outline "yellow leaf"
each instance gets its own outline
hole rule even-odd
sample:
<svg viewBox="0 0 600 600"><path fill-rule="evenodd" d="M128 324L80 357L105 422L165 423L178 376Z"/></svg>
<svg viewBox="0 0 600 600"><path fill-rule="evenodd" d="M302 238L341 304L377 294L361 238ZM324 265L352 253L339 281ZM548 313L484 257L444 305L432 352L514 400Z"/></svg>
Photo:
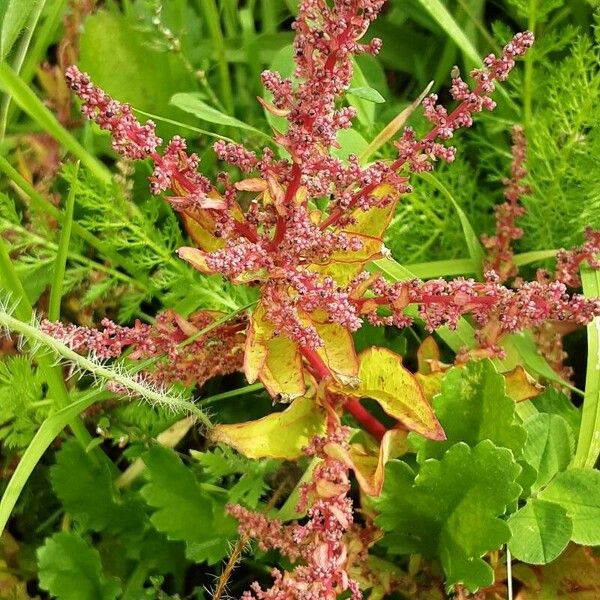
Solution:
<svg viewBox="0 0 600 600"><path fill-rule="evenodd" d="M317 332L323 341L324 345L317 349L318 354L324 361L333 373L343 375L349 377L355 377L358 372L358 360L354 347L354 343L351 334L347 329L336 323L321 323L313 322Z"/></svg>
<svg viewBox="0 0 600 600"><path fill-rule="evenodd" d="M371 496L379 496L383 487L385 466L389 460L406 453L409 449L410 445L407 440L407 432L396 429L386 431L379 448L374 448L358 443L351 444L348 451L338 445L330 444L326 446L325 451L331 456L343 462L354 471L357 481L364 492Z"/></svg>
<svg viewBox="0 0 600 600"><path fill-rule="evenodd" d="M438 365L440 361L440 353L438 345L432 336L427 336L420 345L417 351L418 372L426 375L432 373L432 368Z"/></svg>
<svg viewBox="0 0 600 600"><path fill-rule="evenodd" d="M352 217L355 222L352 225L344 227L344 231L352 233L357 233L381 239L384 233L387 229L394 213L397 203L397 199L391 201L384 207L373 207L366 211L357 209L352 213ZM387 184L381 184L373 193L373 195L381 197L388 195L394 194L393 188Z"/></svg>
<svg viewBox="0 0 600 600"><path fill-rule="evenodd" d="M360 353L359 360L360 365L358 375L360 382L355 388L348 386L341 388L341 392L354 397L368 397L376 400L387 414L399 421L407 428L433 440L445 440L444 432L414 375L402 366L402 357L385 348L372 347Z"/></svg>
<svg viewBox="0 0 600 600"><path fill-rule="evenodd" d="M416 372L415 377L419 385L423 391L427 400L432 401L433 397L441 392L441 385L445 373L441 371L429 374L417 373Z"/></svg>
<svg viewBox="0 0 600 600"><path fill-rule="evenodd" d="M516 402L519 402L533 398L541 394L544 389L538 382L525 371L522 366L518 366L508 372L503 373L506 384L506 392L508 396Z"/></svg>
<svg viewBox="0 0 600 600"><path fill-rule="evenodd" d="M200 210L194 211L183 211L182 216L183 224L188 234L195 244L204 251L211 252L218 250L224 247L224 240L213 235L215 220L209 211Z"/></svg>
<svg viewBox="0 0 600 600"><path fill-rule="evenodd" d="M302 397L295 400L285 411L271 414L257 420L236 424L218 425L211 430L211 439L215 442L222 442L228 444L247 457L255 459L268 457L289 460L293 460L303 455L303 451L313 436L325 433L325 412L309 398Z"/></svg>
<svg viewBox="0 0 600 600"><path fill-rule="evenodd" d="M269 393L273 397L279 396L282 401L288 402L303 395L306 391L301 354L297 344L283 335L271 339L267 343L267 355L266 360L259 374L259 378Z"/></svg>

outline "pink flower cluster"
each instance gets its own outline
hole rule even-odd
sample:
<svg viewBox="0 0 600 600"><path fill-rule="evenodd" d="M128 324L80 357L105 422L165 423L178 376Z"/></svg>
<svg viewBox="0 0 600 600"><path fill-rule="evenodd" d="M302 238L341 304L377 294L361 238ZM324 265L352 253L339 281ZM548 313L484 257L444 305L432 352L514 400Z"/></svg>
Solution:
<svg viewBox="0 0 600 600"><path fill-rule="evenodd" d="M488 258L486 264L486 270L492 270L496 272L501 282L517 275L517 269L513 261L513 255L512 242L519 239L523 236L523 230L516 225L516 220L525 214L525 209L518 203L521 197L531 192L531 188L523 182L528 173L525 167L527 144L523 129L519 126L514 126L512 134L513 141L512 150L513 160L511 164L511 177L503 180L505 187L504 195L507 201L494 208L496 219L496 234L492 236L481 235L482 242L488 252Z"/></svg>
<svg viewBox="0 0 600 600"><path fill-rule="evenodd" d="M438 97L434 93L423 101L426 118L435 126L424 138L419 140L412 129L407 128L402 137L396 144L399 151L399 159L393 164L396 170L407 162L410 171L415 172L429 171L433 169L432 161L439 159L449 162L454 160L456 151L455 147L447 147L435 140L449 140L457 129L471 126L473 122L472 115L485 109L492 111L495 107L495 103L489 96L495 89L494 80L504 81L515 64L515 58L524 55L534 42L534 36L531 32L517 33L512 40L504 47L502 55L497 59L492 53L484 61L484 68L472 70L471 75L477 86L472 90L463 80L455 67L450 91L454 99L461 103L449 114L445 107L437 104Z"/></svg>
<svg viewBox="0 0 600 600"><path fill-rule="evenodd" d="M357 583L348 576L349 561L356 558L349 556L345 537L353 525L352 501L348 496L350 489L348 468L346 464L334 457L333 447L341 446L347 450L349 430L338 425L330 425L329 435L322 437L314 437L305 454L318 456L324 460L314 469L310 483L303 485L297 512L303 512L308 508L308 520L304 525L285 525L260 513L255 513L237 505L228 507L229 513L239 521L239 531L257 540L259 547L265 550L273 548L279 550L293 562L302 562L288 573L273 568L274 585L267 590L262 590L258 583L252 584L252 590L244 593L241 600L335 600L345 591L352 600L360 600L362 596Z"/></svg>
<svg viewBox="0 0 600 600"><path fill-rule="evenodd" d="M102 90L93 84L87 74L82 72L75 66L71 66L66 69L65 77L71 88L82 100L82 111L85 116L93 120L102 128L111 133L113 149L125 158L132 160L153 159L155 166L151 180L151 189L154 195L171 188L173 195L169 199L175 208L180 210L188 207L221 209L226 205L220 200L207 197L211 187L207 179L195 171L200 161L195 154L189 155L185 152L186 148L185 140L177 136L171 140L162 156L157 151L163 140L156 135L154 122L150 120L141 125L134 116L130 106L112 99Z"/></svg>
<svg viewBox="0 0 600 600"><path fill-rule="evenodd" d="M432 331L444 325L455 328L461 316L470 315L479 327L478 334L480 345L502 355L502 351L497 345L502 335L538 326L547 321L556 321L584 325L600 314L600 299L587 299L581 295L568 296L566 285L558 281L543 282L539 281L522 283L514 290L500 285L497 274L492 271L487 273L484 283L470 279L459 278L449 281L438 279L426 281L414 280L389 284L379 276L371 287L376 297L359 300L362 314L373 324L405 327L412 324L412 319L403 312L410 305L415 303L428 330Z"/></svg>
<svg viewBox="0 0 600 600"><path fill-rule="evenodd" d="M184 319L169 309L157 316L153 324L149 325L136 321L133 327L122 327L107 319L102 320L102 330L43 320L40 325L41 330L76 351L89 353L100 359L118 358L127 349L131 350L127 357L133 360L158 359L153 369L139 374L162 387L177 381L189 385L202 386L209 378L242 370L245 320L235 320L219 327L189 343L185 343L189 337L208 326L216 319L215 314L208 311L202 311Z"/></svg>
<svg viewBox="0 0 600 600"><path fill-rule="evenodd" d="M556 268L555 279L570 287L577 288L581 286L581 280L579 274L579 269L581 264L586 261L591 268L596 269L600 269L600 231L586 228L585 233L585 241L583 245L570 250L561 249L556 256L557 264Z"/></svg>

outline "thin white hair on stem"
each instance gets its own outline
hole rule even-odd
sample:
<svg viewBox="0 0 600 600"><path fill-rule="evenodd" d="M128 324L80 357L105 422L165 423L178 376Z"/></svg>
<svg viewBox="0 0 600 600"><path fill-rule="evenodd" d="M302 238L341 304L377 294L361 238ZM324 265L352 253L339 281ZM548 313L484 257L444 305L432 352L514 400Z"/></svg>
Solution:
<svg viewBox="0 0 600 600"><path fill-rule="evenodd" d="M92 377L94 386L107 388L119 395L129 398L138 398L153 406L159 406L176 414L184 413L194 417L206 428L211 428L210 418L192 401L180 391L175 391L152 380L147 373L137 372L120 362L111 363L105 358L93 353L84 356L71 349L66 341L56 339L40 329L39 322L35 314L29 324L13 317L8 301L4 300L0 305L0 330L16 333L27 341L27 352L31 353L32 345L36 344L51 355L60 364L68 364L71 373L80 376L84 373Z"/></svg>

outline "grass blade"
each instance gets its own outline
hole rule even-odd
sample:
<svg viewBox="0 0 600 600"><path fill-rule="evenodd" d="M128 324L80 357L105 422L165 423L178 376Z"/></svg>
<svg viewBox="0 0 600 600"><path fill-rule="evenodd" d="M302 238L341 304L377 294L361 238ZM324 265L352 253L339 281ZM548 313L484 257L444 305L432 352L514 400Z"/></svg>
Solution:
<svg viewBox="0 0 600 600"><path fill-rule="evenodd" d="M62 226L54 268L54 274L50 292L48 314L48 319L53 321L60 319L60 307L62 296L62 292L72 226L75 195L76 187L76 183L73 183L70 188L64 213L65 217ZM77 181L77 176L79 168L79 162L76 166L74 180Z"/></svg>
<svg viewBox="0 0 600 600"><path fill-rule="evenodd" d="M101 399L105 393L99 390L94 390L83 398L63 408L45 419L24 453L8 483L0 502L0 534L2 533L13 509L26 483L37 464L49 446L64 428L75 419L87 408Z"/></svg>
<svg viewBox="0 0 600 600"><path fill-rule="evenodd" d="M482 275L482 269L485 258L485 254L480 243L479 239L470 223L468 218L451 193L439 180L438 178L431 173L424 172L419 175L441 192L451 202L457 213L460 220L463 233L469 254L472 261L478 266L475 272L481 279Z"/></svg>
<svg viewBox="0 0 600 600"><path fill-rule="evenodd" d="M594 467L600 453L600 320L597 316L594 321L587 326L588 348L585 392L580 430L574 462L575 467ZM589 298L600 297L600 271L585 268L581 273L584 295Z"/></svg>
<svg viewBox="0 0 600 600"><path fill-rule="evenodd" d="M100 180L104 183L110 183L112 179L109 169L95 157L86 151L84 147L63 127L52 113L34 93L6 63L0 63L0 88L12 97L15 102L25 112L43 129L51 135L77 158Z"/></svg>
<svg viewBox="0 0 600 600"><path fill-rule="evenodd" d="M472 61L474 65L479 65L481 60L478 52L469 39L440 0L418 0L419 3L430 15L456 44L467 57Z"/></svg>
<svg viewBox="0 0 600 600"><path fill-rule="evenodd" d="M0 60L4 60L10 51L24 28L28 18L38 2L38 0L9 0L7 4L0 10L0 16L2 19L2 25L0 33Z"/></svg>

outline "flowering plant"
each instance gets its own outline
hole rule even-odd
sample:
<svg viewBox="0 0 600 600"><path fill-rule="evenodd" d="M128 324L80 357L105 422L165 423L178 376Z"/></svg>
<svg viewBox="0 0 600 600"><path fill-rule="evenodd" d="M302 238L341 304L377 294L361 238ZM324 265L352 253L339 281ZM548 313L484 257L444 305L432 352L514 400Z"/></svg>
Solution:
<svg viewBox="0 0 600 600"><path fill-rule="evenodd" d="M438 162L453 163L457 150L447 143L459 129L472 127L475 114L496 109L492 95L534 43L533 32L519 33L470 73L471 86L454 67L450 94L456 106L448 111L432 93L421 102L430 129L421 136L408 126L393 140L394 156L370 161L353 154L339 158L339 131L351 128L357 111L343 102L353 78L354 56L378 53L383 43L377 38L361 42L384 5L384 0L302 0L294 24L294 74L289 79L267 69L261 82L273 99L258 99L267 112L286 121L283 130L273 129L270 144L259 151L220 138L212 147L217 158L228 166L212 182L199 172L200 159L177 134L164 145L152 120L141 123L130 106L110 97L75 65L66 68L66 82L81 101L83 115L111 134L112 148L123 160L151 162L150 189L177 212L194 246L178 246L177 256L205 276L220 276L233 285L253 288L258 298L232 316L213 310L194 311L187 317L166 309L152 323L121 326L106 318L101 330L47 319L28 326L4 311L0 324L40 342L76 366L88 355L84 368L110 380L107 388L112 394L138 396L178 409L187 404L169 386L201 386L214 377L243 371L249 384L259 381L274 402L290 405L257 419L216 425L193 404L209 442L225 444L249 460L313 460L295 491L291 525L247 503L233 501L225 507L195 491L227 538L232 516L239 524L240 540L218 582L214 596L220 599L245 543L255 538L261 551L276 549L291 563L272 570L273 581L263 586L255 581L243 599L332 599L344 593L356 600L368 589L383 594L422 585L400 568L382 569L377 558L417 553L435 561L458 594L492 586L499 559L482 560L508 543L514 555L525 562L547 562L560 554L570 540L591 545L597 537L581 530L576 498L568 491L569 481L588 491L599 483L588 457L571 456L567 418L559 414L559 390L572 388L561 345L563 333L600 317L600 300L567 290L581 286L579 267L599 268L600 233L588 228L583 247L558 252L555 275L539 270L534 281L520 279L512 244L524 234L517 222L526 212L520 200L532 192L527 177L527 137L524 128L514 127L511 175L504 181L506 202L496 207L496 235L483 237L482 278L420 279L402 271L383 242L398 205ZM443 362L440 348L431 336L419 345L417 373L410 370L399 352L371 343L357 353L354 334L364 326L406 329L417 323L450 345L454 366ZM533 514L559 515L562 536L542 558L520 538ZM551 430L560 465L545 465L542 432ZM164 493L154 480L142 493L152 507L165 509ZM515 403L545 397L529 421L519 414ZM126 358L137 370L112 373L99 361ZM479 510L482 534L478 541L460 524ZM144 461L154 476L171 459L152 451ZM201 532L196 547L188 546L188 557L211 561L211 552L197 549L206 541ZM353 509L351 477L360 487L361 513ZM537 519L543 548L549 519ZM464 490L447 487L451 479L464 481ZM182 536L165 526L168 537ZM402 458L414 452L414 465Z"/></svg>

